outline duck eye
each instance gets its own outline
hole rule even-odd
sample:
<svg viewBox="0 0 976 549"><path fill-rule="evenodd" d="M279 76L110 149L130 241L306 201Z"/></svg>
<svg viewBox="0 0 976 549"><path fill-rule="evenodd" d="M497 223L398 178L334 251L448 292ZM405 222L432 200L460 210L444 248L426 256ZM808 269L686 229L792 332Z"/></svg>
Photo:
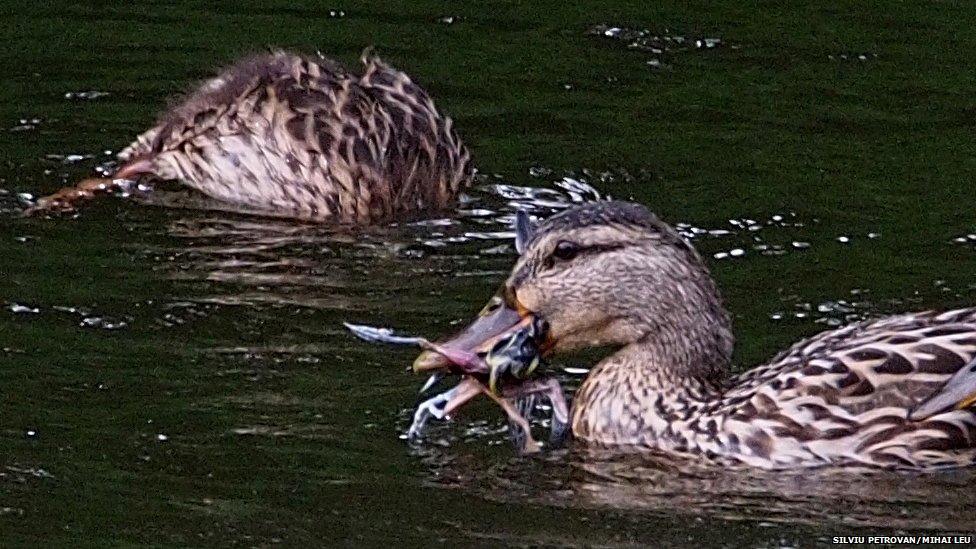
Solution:
<svg viewBox="0 0 976 549"><path fill-rule="evenodd" d="M498 296L494 296L489 302L482 310L479 314L479 316L484 316L489 314L499 309L502 304L502 298Z"/></svg>
<svg viewBox="0 0 976 549"><path fill-rule="evenodd" d="M581 248L575 243L567 241L559 241L557 244L553 252L553 256L561 260L566 261L574 259L578 254Z"/></svg>

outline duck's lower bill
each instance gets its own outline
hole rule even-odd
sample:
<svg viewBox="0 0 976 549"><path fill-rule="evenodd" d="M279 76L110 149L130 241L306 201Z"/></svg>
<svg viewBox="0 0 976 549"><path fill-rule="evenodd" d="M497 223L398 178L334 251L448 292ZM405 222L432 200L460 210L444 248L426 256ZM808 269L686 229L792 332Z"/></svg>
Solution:
<svg viewBox="0 0 976 549"><path fill-rule="evenodd" d="M533 314L524 308L512 297L505 296L503 291L502 295L494 297L473 322L454 336L437 343L440 347L448 350L479 354L487 354L498 341L532 324L535 318ZM413 363L413 370L418 373L439 370L451 369L452 361L442 353L429 350L421 353Z"/></svg>

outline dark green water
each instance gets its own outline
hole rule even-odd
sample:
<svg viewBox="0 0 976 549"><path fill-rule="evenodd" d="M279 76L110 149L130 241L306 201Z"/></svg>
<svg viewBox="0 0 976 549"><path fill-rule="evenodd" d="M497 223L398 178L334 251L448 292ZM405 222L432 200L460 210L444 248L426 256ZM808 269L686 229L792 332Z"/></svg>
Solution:
<svg viewBox="0 0 976 549"><path fill-rule="evenodd" d="M720 7L704 2L552 4L352 3L303 8L284 2L183 2L5 3L0 25L0 330L0 545L203 545L458 544L732 546L826 545L834 535L974 531L972 472L928 475L802 473L769 475L687 470L648 463L601 461L562 452L539 458L513 457L496 410L484 405L449 425L435 426L427 443L414 447L401 440L421 381L402 372L413 353L355 342L339 326L344 319L438 336L476 312L514 260L505 223L518 205L548 215L573 199L558 183L569 176L614 197L636 199L683 228L708 257L737 322L739 367L757 364L797 338L858 317L976 303L976 222L973 187L976 110L975 16L967 2L852 2L839 5ZM351 65L368 44L428 88L471 146L484 177L458 218L350 233L197 209L157 207L120 199L100 200L73 217L22 219L16 193L40 194L89 175L147 125L172 95L221 64L270 44L334 56ZM555 366L586 365L589 358L565 358Z"/></svg>

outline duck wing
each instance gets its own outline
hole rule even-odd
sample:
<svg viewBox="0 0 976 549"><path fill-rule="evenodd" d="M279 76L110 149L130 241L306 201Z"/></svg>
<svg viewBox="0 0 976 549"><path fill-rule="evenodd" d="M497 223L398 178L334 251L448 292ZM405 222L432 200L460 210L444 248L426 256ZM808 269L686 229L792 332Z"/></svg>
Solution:
<svg viewBox="0 0 976 549"><path fill-rule="evenodd" d="M976 448L976 412L958 409L971 403L976 387L976 307L942 313L930 312L901 315L863 322L818 335L801 342L774 358L769 364L738 376L722 397L729 419L744 432L749 432L756 448L768 450L767 454L796 455L797 459L830 462L849 460L891 466L952 465L972 462Z"/></svg>
<svg viewBox="0 0 976 549"><path fill-rule="evenodd" d="M943 386L927 399L917 405L909 414L909 419L916 421L924 420L936 415L952 410L964 409L976 404L976 359L964 367L958 370Z"/></svg>

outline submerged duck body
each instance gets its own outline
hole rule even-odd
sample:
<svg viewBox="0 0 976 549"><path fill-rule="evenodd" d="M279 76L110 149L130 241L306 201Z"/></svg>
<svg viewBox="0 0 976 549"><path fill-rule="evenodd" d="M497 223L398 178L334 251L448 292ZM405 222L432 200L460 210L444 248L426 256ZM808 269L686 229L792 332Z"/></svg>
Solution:
<svg viewBox="0 0 976 549"><path fill-rule="evenodd" d="M368 223L400 214L440 209L452 205L460 191L470 183L473 172L470 156L448 119L439 112L427 93L404 74L375 57L363 56L364 70L360 76L348 72L337 63L324 58L280 52L247 58L207 81L164 114L157 123L118 155L122 163L115 177L129 179L145 176L180 182L218 200L273 215L320 221ZM73 199L70 191L48 198L49 202Z"/></svg>
<svg viewBox="0 0 976 549"><path fill-rule="evenodd" d="M520 257L504 285L499 305L487 308L473 326L498 324L491 317L540 318L549 324L549 339L542 347L555 352L591 347L610 347L618 349L591 370L575 396L570 420L574 438L590 445L631 450L645 449L771 469L833 465L862 465L895 468L920 468L970 465L976 461L976 414L971 407L976 397L976 309L906 314L861 322L809 338L775 357L767 364L738 375L731 375L732 335L730 317L700 255L679 234L640 205L602 201L559 214L534 229L521 215L517 231ZM426 353L414 365L418 370L438 366L438 357ZM471 342L471 327L464 332L465 342Z"/></svg>

